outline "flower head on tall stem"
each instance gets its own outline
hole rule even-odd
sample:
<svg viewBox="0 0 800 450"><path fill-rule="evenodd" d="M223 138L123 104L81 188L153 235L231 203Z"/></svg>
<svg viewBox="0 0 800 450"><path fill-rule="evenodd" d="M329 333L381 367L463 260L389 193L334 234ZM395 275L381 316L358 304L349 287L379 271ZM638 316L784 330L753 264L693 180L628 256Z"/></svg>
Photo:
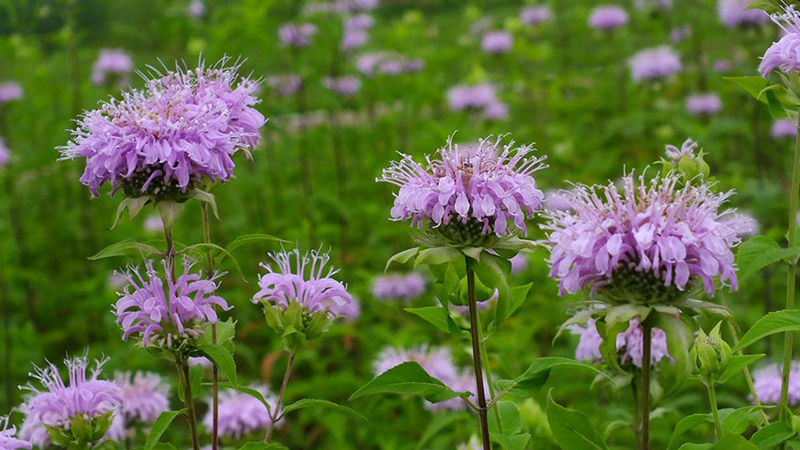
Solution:
<svg viewBox="0 0 800 450"><path fill-rule="evenodd" d="M629 20L627 12L621 6L615 5L602 5L593 9L588 22L591 27L600 30L611 30L625 25Z"/></svg>
<svg viewBox="0 0 800 450"><path fill-rule="evenodd" d="M86 159L86 168L80 180L98 197L101 185L111 183L114 192L121 189L127 197L151 196L156 199L184 199L192 188L205 179L224 182L231 178L235 164L232 158L236 153L254 148L259 140L258 129L264 125L266 119L254 107L259 101L252 95L259 83L236 75L241 63L227 67L228 57L209 67L202 62L195 70L181 67L161 73L153 68L154 76L146 82L146 89L123 92L121 100L111 99L96 110L86 112L79 120L71 141L61 151L64 159Z"/></svg>
<svg viewBox="0 0 800 450"><path fill-rule="evenodd" d="M21 431L21 437L40 447L45 447L54 436L63 436L67 439L77 439L88 444L95 443L108 439L119 440L122 434L120 428L112 426L115 416L119 415L122 404L122 391L114 382L99 379L107 359L97 360L87 377L87 369L91 369L89 359L84 356L64 360L69 375L66 381L60 376L58 367L50 363L41 368L36 367L31 377L38 381L38 387L30 383L26 388L31 392L21 409L26 415ZM89 425L71 429L76 421Z"/></svg>
<svg viewBox="0 0 800 450"><path fill-rule="evenodd" d="M285 24L280 27L278 32L280 40L284 45L292 47L307 47L311 42L311 38L319 31L315 25L308 23L303 23L301 24Z"/></svg>
<svg viewBox="0 0 800 450"><path fill-rule="evenodd" d="M520 13L520 21L525 24L530 25L537 25L552 20L552 11L548 6L540 5L538 6L530 6L523 9Z"/></svg>
<svg viewBox="0 0 800 450"><path fill-rule="evenodd" d="M110 84L111 81L116 81L116 85L123 86L129 83L129 76L133 68L133 62L129 54L123 50L117 49L103 49L94 64L92 70L92 82L97 85L103 85Z"/></svg>
<svg viewBox="0 0 800 450"><path fill-rule="evenodd" d="M768 78L772 71L778 69L785 74L800 71L800 14L795 5L786 5L782 13L776 13L771 16L772 20L779 26L784 33L782 37L771 45L766 51L759 66L759 71L764 78ZM765 14L761 10L750 10L758 13Z"/></svg>
<svg viewBox="0 0 800 450"><path fill-rule="evenodd" d="M795 139L798 133L797 130L797 126L789 119L779 119L774 121L771 130L771 136L776 139L789 138Z"/></svg>
<svg viewBox="0 0 800 450"><path fill-rule="evenodd" d="M745 26L757 26L768 22L769 16L763 10L755 9L747 9L752 2L749 0L719 0L718 7L718 13L720 21L728 28L733 28Z"/></svg>
<svg viewBox="0 0 800 450"><path fill-rule="evenodd" d="M687 97L686 102L686 107L689 112L695 115L704 116L710 116L722 111L722 102L719 96L713 93L708 93L706 94L697 94Z"/></svg>
<svg viewBox="0 0 800 450"><path fill-rule="evenodd" d="M631 57L628 62L631 70L631 76L634 81L655 80L666 78L682 70L683 67L679 55L669 46L665 45L658 47L642 50Z"/></svg>
<svg viewBox="0 0 800 450"><path fill-rule="evenodd" d="M446 239L458 244L483 241L489 236L501 237L509 234L508 220L523 236L527 231L525 220L541 209L544 194L537 188L533 173L546 167L542 158L531 157L532 146L514 147L513 141L504 146L500 145L503 137L482 139L477 147L464 149L452 143L452 138L433 156L426 156L426 166L416 162L411 156L402 154L402 160L392 163L377 181L390 183L399 187L391 213L392 220L410 220L412 225L420 228L426 224Z"/></svg>
<svg viewBox="0 0 800 450"><path fill-rule="evenodd" d="M495 31L484 34L481 41L481 48L485 53L494 54L502 54L510 52L513 42L513 38L511 34L505 31Z"/></svg>
<svg viewBox="0 0 800 450"><path fill-rule="evenodd" d="M426 283L425 278L419 273L414 272L406 274L389 274L377 277L373 281L371 290L374 297L379 300L393 301L398 300L407 302L416 299L424 293L426 288Z"/></svg>
<svg viewBox="0 0 800 450"><path fill-rule="evenodd" d="M770 364L753 371L753 382L756 394L761 403L774 404L779 403L781 399L781 387L782 383L781 368L780 364ZM791 363L789 379L788 400L789 405L795 406L800 404L800 362L795 361Z"/></svg>
<svg viewBox="0 0 800 450"><path fill-rule="evenodd" d="M168 348L177 348L186 339L195 339L205 332L206 326L217 322L216 306L228 311L232 308L224 299L214 293L218 287L217 281L222 274L216 274L208 280L203 273L191 273L193 263L185 258L183 274L173 278L165 260L163 278L154 268L152 261L146 261L145 266L146 273L144 278L137 267L130 266L124 275L129 284L120 294L114 311L124 332L122 339L126 340L132 336L141 340L145 347L153 345Z"/></svg>
<svg viewBox="0 0 800 450"><path fill-rule="evenodd" d="M628 329L616 336L616 347L618 354L619 363L623 365L630 364L638 368L642 368L643 350L643 329L638 319L631 319ZM571 330L580 337L574 356L580 361L599 362L603 359L600 349L603 339L597 331L595 320L591 318L585 326L575 326ZM667 347L667 341L665 331L654 327L651 331L652 338L651 365L655 365L664 359L671 360Z"/></svg>
<svg viewBox="0 0 800 450"><path fill-rule="evenodd" d="M543 227L549 230L548 240L551 247L550 276L559 281L561 295L587 288L614 303L653 303L672 302L685 297L699 281L709 296L714 295L716 278L736 290L737 281L732 250L741 240L727 222L732 211L719 211L733 192L715 193L707 184L679 186L680 175L672 173L647 180L643 174L636 179L632 173L623 177L621 189L611 183L603 187L578 186L573 196L574 212L548 211L550 222Z"/></svg>
<svg viewBox="0 0 800 450"><path fill-rule="evenodd" d="M169 395L170 387L162 377L156 373L138 372L134 374L130 372L117 372L113 381L121 388L123 402L121 411L126 421L147 424L154 422L162 412L169 410Z"/></svg>
<svg viewBox="0 0 800 450"><path fill-rule="evenodd" d="M23 96L24 92L21 86L18 83L11 81L0 83L0 105L15 100L20 100Z"/></svg>
<svg viewBox="0 0 800 450"><path fill-rule="evenodd" d="M30 450L33 446L28 442L15 438L16 432L16 428L9 425L9 418L6 416L0 418L0 450Z"/></svg>
<svg viewBox="0 0 800 450"><path fill-rule="evenodd" d="M240 439L252 433L265 430L272 422L269 412L264 404L253 396L230 389L220 390L219 403L219 432L220 436L236 439ZM274 415L279 416L283 413L275 410L277 403L277 396L272 393L266 385L253 385L249 386L262 394L272 409ZM203 419L203 424L209 431L213 424L213 416L210 410ZM280 420L276 423L279 427L284 421Z"/></svg>

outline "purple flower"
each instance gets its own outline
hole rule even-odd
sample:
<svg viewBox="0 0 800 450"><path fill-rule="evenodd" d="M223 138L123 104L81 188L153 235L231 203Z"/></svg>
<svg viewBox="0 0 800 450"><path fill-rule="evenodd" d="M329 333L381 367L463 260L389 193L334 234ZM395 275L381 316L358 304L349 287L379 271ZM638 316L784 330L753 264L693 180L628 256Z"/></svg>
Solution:
<svg viewBox="0 0 800 450"><path fill-rule="evenodd" d="M482 50L487 53L494 54L501 54L509 52L513 43L513 38L511 34L504 31L496 31L494 32L490 32L483 35L481 43Z"/></svg>
<svg viewBox="0 0 800 450"><path fill-rule="evenodd" d="M225 389L220 391L219 398L219 416L218 429L221 436L239 439L254 432L265 429L271 424L272 420L265 405L252 396L232 389ZM253 385L249 387L261 393L273 409L277 404L277 398L265 385ZM213 423L213 412L209 410L203 419L203 424L207 430L211 430ZM276 425L280 426L284 421L280 420ZM272 411L280 415L281 411Z"/></svg>
<svg viewBox="0 0 800 450"><path fill-rule="evenodd" d="M484 109L483 114L483 118L490 120L505 120L509 117L508 104L498 101L496 101L491 103Z"/></svg>
<svg viewBox="0 0 800 450"><path fill-rule="evenodd" d="M415 72L422 69L424 62L420 60L411 60L402 55L391 52L374 52L361 54L356 61L356 69L363 74L371 77L377 75L397 75L403 73Z"/></svg>
<svg viewBox="0 0 800 450"><path fill-rule="evenodd" d="M648 9L655 9L664 11L672 9L673 5L673 0L637 0L634 3L634 7L639 10Z"/></svg>
<svg viewBox="0 0 800 450"><path fill-rule="evenodd" d="M15 438L16 430L15 426L9 426L9 418L7 417L0 417L0 450L19 450L24 449L28 450L32 448L31 443L21 440Z"/></svg>
<svg viewBox="0 0 800 450"><path fill-rule="evenodd" d="M513 257L509 260L511 264L511 274L517 274L522 272L526 270L528 266L528 258L526 253L520 252Z"/></svg>
<svg viewBox="0 0 800 450"><path fill-rule="evenodd" d="M716 72L728 72L732 70L732 64L727 60L715 60L713 64L713 67Z"/></svg>
<svg viewBox="0 0 800 450"><path fill-rule="evenodd" d="M642 368L643 350L643 328L637 319L632 319L626 331L617 335L616 342L617 356L621 365L631 363L638 368ZM603 339L597 331L595 321L591 319L584 327L577 326L570 329L580 337L575 356L579 361L599 362L603 360L600 349ZM665 332L658 328L653 328L651 342L651 366L666 358L672 360L668 352Z"/></svg>
<svg viewBox="0 0 800 450"><path fill-rule="evenodd" d="M764 78L768 78L771 72L777 68L783 72L788 73L800 69L800 14L795 7L795 5L790 5L785 7L783 14L776 14L771 16L772 19L785 33L781 39L771 45L762 58L759 70ZM755 10L751 10L758 12L763 14L763 11Z"/></svg>
<svg viewBox="0 0 800 450"><path fill-rule="evenodd" d="M637 53L629 60L629 64L632 74L633 81L654 80L665 78L682 70L682 64L678 55L670 46L661 46L644 50Z"/></svg>
<svg viewBox="0 0 800 450"><path fill-rule="evenodd" d="M681 159L685 157L689 159L693 159L696 157L695 150L699 145L690 138L688 138L682 143L681 148L679 148L673 145L665 145L665 152L668 159L673 165L678 165Z"/></svg>
<svg viewBox="0 0 800 450"><path fill-rule="evenodd" d="M426 284L424 277L418 273L413 272L406 275L396 274L391 274L378 277L373 281L372 288L372 293L375 298L381 300L394 300L409 301L417 298L425 292Z"/></svg>
<svg viewBox="0 0 800 450"><path fill-rule="evenodd" d="M350 303L346 305L341 312L343 318L343 322L350 323L357 321L361 314L361 303L359 299L352 297Z"/></svg>
<svg viewBox="0 0 800 450"><path fill-rule="evenodd" d="M482 109L498 102L496 96L494 87L488 83L483 83L474 85L462 85L451 88L447 93L448 100L450 108L455 111L461 111L471 109Z"/></svg>
<svg viewBox="0 0 800 450"><path fill-rule="evenodd" d="M324 80L325 86L333 92L342 96L351 96L358 92L361 86L361 82L358 78L351 76L344 76L336 78L328 77Z"/></svg>
<svg viewBox="0 0 800 450"><path fill-rule="evenodd" d="M19 84L15 82L9 81L10 82L0 83L0 105L15 100L22 98L23 94L23 89Z"/></svg>
<svg viewBox="0 0 800 450"><path fill-rule="evenodd" d="M143 226L144 230L149 233L156 233L160 234L164 232L163 219L158 215L154 214L146 217L144 221Z"/></svg>
<svg viewBox="0 0 800 450"><path fill-rule="evenodd" d="M715 193L711 186L688 184L679 188L680 174L671 173L648 180L642 174L637 181L631 173L623 177L621 191L612 183L606 186L579 186L572 198L575 212L548 211L549 223L543 226L549 233L551 277L558 281L561 295L590 287L592 295L598 292L610 300L659 302L677 300L693 289L698 279L702 281L706 295L714 295L716 276L733 290L738 286L732 249L740 242L734 230L726 225L731 210L718 211L733 192Z"/></svg>
<svg viewBox="0 0 800 450"><path fill-rule="evenodd" d="M780 119L774 121L771 130L771 136L777 139L782 138L796 138L797 134L797 128L794 124L791 119Z"/></svg>
<svg viewBox="0 0 800 450"><path fill-rule="evenodd" d="M159 198L172 198L183 195L203 178L224 182L232 176L234 165L232 156L239 151L254 148L259 142L259 129L266 120L253 106L259 101L251 95L258 83L237 77L238 65L225 67L226 59L211 67L206 67L202 62L197 69L189 70L180 68L148 81L145 90L124 92L120 101L112 99L97 110L87 112L79 119L79 127L72 132L74 139L61 149L64 159L86 158L86 168L80 181L89 187L95 196L99 196L98 189L107 182L111 182L115 191L122 188L128 198L149 195Z"/></svg>
<svg viewBox="0 0 800 450"><path fill-rule="evenodd" d="M208 358L204 357L188 357L188 363L192 366L200 366L206 369L212 368L213 364Z"/></svg>
<svg viewBox="0 0 800 450"><path fill-rule="evenodd" d="M748 238L759 234L760 226L758 220L753 216L749 214L741 212L738 212L725 224L734 231L739 238Z"/></svg>
<svg viewBox="0 0 800 450"><path fill-rule="evenodd" d="M610 30L620 27L628 22L628 15L623 7L616 5L603 5L595 7L592 11L588 21L590 27L600 30Z"/></svg>
<svg viewBox="0 0 800 450"><path fill-rule="evenodd" d="M287 74L283 75L278 75L267 77L266 82L277 96L287 96L292 94L300 88L301 84L301 80L299 76L292 74Z"/></svg>
<svg viewBox="0 0 800 450"><path fill-rule="evenodd" d="M121 389L122 401L121 412L127 422L134 421L144 424L148 424L154 422L162 412L169 410L169 386L161 376L155 373L138 372L134 374L130 372L117 372L114 381Z"/></svg>
<svg viewBox="0 0 800 450"><path fill-rule="evenodd" d="M779 403L781 398L782 376L782 365L776 364L771 364L753 371L753 382L755 391L761 403ZM800 363L792 362L789 378L788 401L790 405L794 406L800 403Z"/></svg>
<svg viewBox="0 0 800 450"><path fill-rule="evenodd" d="M520 21L529 25L535 25L552 20L553 13L548 6L531 6L523 9L520 14Z"/></svg>
<svg viewBox="0 0 800 450"><path fill-rule="evenodd" d="M546 210L559 211L573 211L574 209L572 202L574 194L568 191L560 190L550 190L545 192L544 207Z"/></svg>
<svg viewBox="0 0 800 450"><path fill-rule="evenodd" d="M201 0L193 0L189 3L187 13L191 18L198 19L202 17L205 13L206 8L204 2Z"/></svg>
<svg viewBox="0 0 800 450"><path fill-rule="evenodd" d="M747 9L752 2L749 0L720 0L718 4L718 14L721 22L729 28L734 28L739 26L752 25L760 25L766 23L769 19L767 13L762 10L756 9Z"/></svg>
<svg viewBox="0 0 800 450"><path fill-rule="evenodd" d="M306 47L311 44L311 39L318 31L315 25L308 23L303 23L301 24L285 24L280 27L278 33L280 39L284 45L292 47Z"/></svg>
<svg viewBox="0 0 800 450"><path fill-rule="evenodd" d="M152 344L169 348L178 347L184 339L193 339L203 334L206 325L217 323L216 305L227 311L232 308L223 298L214 294L219 285L215 282L222 274L217 274L211 279L206 279L202 273L190 273L192 262L185 258L183 273L174 280L164 261L164 279L154 270L153 262L148 260L145 264L147 278L143 278L137 267L129 266L128 272L124 274L129 283L125 290L118 293L120 297L116 304L115 311L118 323L124 331L123 340L127 340L131 335L141 340L145 347Z"/></svg>
<svg viewBox="0 0 800 450"><path fill-rule="evenodd" d="M69 431L75 417L79 415L88 420L95 420L107 414L118 415L122 402L121 389L112 382L99 379L103 366L107 360L95 360L95 366L88 378L86 373L90 363L87 357L77 357L63 361L69 370L67 384L62 378L57 367L51 363L42 368L36 367L31 376L40 382L41 388L28 385L31 394L25 401L21 409L26 415L20 433L20 437L43 449L50 441L46 427ZM104 439L119 440L118 430L111 426Z"/></svg>
<svg viewBox="0 0 800 450"><path fill-rule="evenodd" d="M371 15L367 14L358 14L351 16L347 17L345 21L345 27L350 28L369 29L373 27L375 23L375 19Z"/></svg>
<svg viewBox="0 0 800 450"><path fill-rule="evenodd" d="M253 303L263 302L265 306L286 310L291 302L298 302L303 309L311 313L325 313L330 317L346 315L352 299L344 284L332 278L339 270L330 269L325 273L325 266L330 259L329 254L314 250L302 255L297 248L289 252L283 251L268 254L275 264L275 268L270 264L260 264L268 272L259 277L259 290L252 299Z"/></svg>
<svg viewBox="0 0 800 450"><path fill-rule="evenodd" d="M713 115L721 111L722 107L722 102L718 95L713 93L706 94L697 94L687 97L686 102L686 107L689 112L696 115L707 116Z"/></svg>
<svg viewBox="0 0 800 450"><path fill-rule="evenodd" d="M342 50L349 51L363 46L369 41L369 35L365 29L347 27L344 29L341 46Z"/></svg>
<svg viewBox="0 0 800 450"><path fill-rule="evenodd" d="M480 140L478 148L465 151L452 143L452 138L448 139L447 146L439 149L434 157L426 157L427 167L415 162L411 156L402 154L402 159L391 164L377 181L392 183L400 187L391 212L392 220L411 220L412 226L422 227L424 222L429 222L435 228L443 227L444 235L466 227L473 236L475 231L482 235L492 234L503 236L509 232L507 222L511 219L516 227L524 236L528 230L524 221L542 208L543 192L537 188L533 174L546 166L541 162L545 159L530 156L533 146L514 147L514 141L500 148L502 136L493 141L489 138Z"/></svg>
<svg viewBox="0 0 800 450"><path fill-rule="evenodd" d="M683 41L689 37L692 33L692 29L690 25L684 25L684 26L673 28L670 32L670 38L671 42L676 43Z"/></svg>
<svg viewBox="0 0 800 450"><path fill-rule="evenodd" d="M10 160L11 155L10 151L6 145L4 139L0 136L0 167L7 165Z"/></svg>
<svg viewBox="0 0 800 450"><path fill-rule="evenodd" d="M117 85L127 85L129 81L128 77L133 68L133 61L127 52L117 49L103 49L93 66L92 75L92 82L97 85L104 85L110 82L109 75L113 76L117 81Z"/></svg>

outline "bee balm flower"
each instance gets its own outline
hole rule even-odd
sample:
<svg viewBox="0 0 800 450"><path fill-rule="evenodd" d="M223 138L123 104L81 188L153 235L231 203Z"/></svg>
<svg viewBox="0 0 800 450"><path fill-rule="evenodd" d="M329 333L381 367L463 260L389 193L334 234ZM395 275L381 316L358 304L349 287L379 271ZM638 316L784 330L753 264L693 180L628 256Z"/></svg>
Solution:
<svg viewBox="0 0 800 450"><path fill-rule="evenodd" d="M629 65L631 69L632 78L634 81L651 80L656 80L668 77L682 70L682 64L678 55L670 46L661 46L637 52L629 61Z"/></svg>
<svg viewBox="0 0 800 450"><path fill-rule="evenodd" d="M631 363L638 368L642 368L643 352L643 328L637 319L632 319L627 330L617 335L616 342L617 355L621 364ZM580 336L579 344L576 349L575 358L581 361L598 362L603 360L600 349L603 339L597 331L594 318L583 327L573 327L572 332ZM665 331L654 327L651 331L652 336L651 345L651 364L654 365L663 359L671 359L667 349L667 341Z"/></svg>
<svg viewBox="0 0 800 450"><path fill-rule="evenodd" d="M793 4L785 7L783 14L776 14L771 16L773 21L782 29L785 34L776 42L769 47L762 58L759 70L764 78L768 78L771 72L776 68L785 73L800 70L800 11L799 13Z"/></svg>
<svg viewBox="0 0 800 450"><path fill-rule="evenodd" d="M752 2L749 0L720 0L718 4L718 14L721 22L728 28L735 28L740 26L753 25L760 25L765 23L769 20L769 16L762 10L758 9L747 9Z"/></svg>
<svg viewBox="0 0 800 450"><path fill-rule="evenodd" d="M376 181L394 184L400 188L396 196L391 214L393 220L410 220L413 226L422 227L426 222L449 240L462 244L484 240L487 235L503 236L509 233L508 220L512 221L515 227L524 235L527 230L525 220L541 209L544 194L537 188L533 174L544 167L543 158L530 157L532 146L513 147L514 141L500 148L501 137L492 141L488 139L481 139L477 147L461 149L449 139L446 147L439 149L434 157L426 156L426 167L418 163L410 156L401 154L402 159L391 164Z"/></svg>
<svg viewBox="0 0 800 450"><path fill-rule="evenodd" d="M124 92L121 100L112 99L99 109L87 112L80 118L72 140L61 150L64 159L85 158L86 167L80 181L89 187L94 196L99 196L98 189L107 182L113 186L113 192L122 189L127 197L151 196L157 199L182 199L193 186L204 179L226 182L233 174L233 154L256 147L259 140L258 130L266 120L253 106L259 102L252 95L258 84L248 79L239 79L236 73L239 66L225 67L227 59L211 67L200 66L192 70L177 69L148 81L144 90Z"/></svg>
<svg viewBox="0 0 800 450"><path fill-rule="evenodd" d="M8 417L0 417L0 450L21 450L23 449L28 450L32 448L32 445L28 442L21 440L15 438L16 428L8 425Z"/></svg>
<svg viewBox="0 0 800 450"><path fill-rule="evenodd" d="M169 410L169 386L160 375L153 373L138 372L134 374L127 372L115 373L114 381L121 389L123 401L121 411L127 421L135 421L145 424L153 423L162 412Z"/></svg>
<svg viewBox="0 0 800 450"><path fill-rule="evenodd" d="M133 62L131 58L125 51L112 49L103 49L93 66L92 77L92 82L97 85L103 85L109 82L109 78L114 77L120 85L124 85L128 84L128 77L133 68Z"/></svg>
<svg viewBox="0 0 800 450"><path fill-rule="evenodd" d="M589 25L593 28L601 30L610 30L620 27L628 22L628 14L622 7L615 5L605 5L594 8L589 19Z"/></svg>
<svg viewBox="0 0 800 450"><path fill-rule="evenodd" d="M272 421L266 406L253 396L231 389L220 390L219 399L219 416L218 429L221 436L239 439L253 432L266 429ZM255 384L252 388L260 392L274 410L277 403L277 397L265 386ZM213 412L209 410L203 419L203 424L209 431L213 425ZM277 422L277 425L283 424L282 420Z"/></svg>

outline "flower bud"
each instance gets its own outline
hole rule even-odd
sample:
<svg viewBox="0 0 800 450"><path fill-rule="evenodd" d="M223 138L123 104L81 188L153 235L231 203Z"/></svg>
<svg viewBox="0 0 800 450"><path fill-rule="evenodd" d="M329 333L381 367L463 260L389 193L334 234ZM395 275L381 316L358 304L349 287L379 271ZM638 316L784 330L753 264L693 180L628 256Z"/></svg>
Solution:
<svg viewBox="0 0 800 450"><path fill-rule="evenodd" d="M731 347L722 339L720 332L721 321L714 328L708 335L701 329L696 340L694 347L689 354L694 362L696 371L704 376L712 376L720 373L723 369L732 355Z"/></svg>

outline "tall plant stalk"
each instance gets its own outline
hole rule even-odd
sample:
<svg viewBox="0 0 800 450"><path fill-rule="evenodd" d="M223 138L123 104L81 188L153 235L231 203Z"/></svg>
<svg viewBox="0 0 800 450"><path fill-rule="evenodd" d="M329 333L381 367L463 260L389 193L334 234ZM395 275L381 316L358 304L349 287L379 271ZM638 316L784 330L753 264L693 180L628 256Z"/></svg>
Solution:
<svg viewBox="0 0 800 450"><path fill-rule="evenodd" d="M469 266L469 261L467 267L467 275L468 297L471 333L474 367L478 400L478 411L483 447L484 450L491 450L491 446L489 433L487 404L484 389L482 364L481 359L481 347L477 313L478 315L475 293L475 273Z"/></svg>
<svg viewBox="0 0 800 450"><path fill-rule="evenodd" d="M787 240L790 248L796 245L795 233L796 231L796 216L798 208L798 190L800 190L800 135L796 139L795 148L792 166L792 176ZM784 337L784 351L782 381L781 392L781 404L785 407L780 409L781 418L784 418L784 410L788 410L788 399L789 377L791 369L791 363L793 352L793 332L787 330ZM795 310L796 261L791 261L788 268L787 279L786 310Z"/></svg>
<svg viewBox="0 0 800 450"><path fill-rule="evenodd" d="M218 450L218 435L219 413L219 370L216 364L212 364L212 450ZM201 210L204 242L208 244L211 243L209 214L208 209L208 204L202 201ZM207 262L207 277L212 278L215 267L212 253L209 249L206 256ZM211 324L211 332L212 344L217 344L217 329L216 324Z"/></svg>
<svg viewBox="0 0 800 450"><path fill-rule="evenodd" d="M495 397L495 389L493 383L491 367L489 360L489 354L487 350L486 343L487 338L484 335L482 325L479 314L476 314L477 323L481 348L481 352L486 358L486 377L490 398L490 402L498 401L499 399ZM498 431L503 434L503 428L499 408L493 408L493 412L496 420Z"/></svg>
<svg viewBox="0 0 800 450"><path fill-rule="evenodd" d="M641 410L642 422L641 432L642 438L642 450L650 450L649 439L650 399L650 383L651 361L651 327L642 323L643 333L643 345L642 368L642 406Z"/></svg>
<svg viewBox="0 0 800 450"><path fill-rule="evenodd" d="M714 419L715 433L718 440L722 438L722 433L718 409L715 391L714 381L710 379L706 379L706 384L708 392L709 400L712 411L713 421Z"/></svg>
<svg viewBox="0 0 800 450"><path fill-rule="evenodd" d="M285 393L292 371L297 351L296 347L291 350L284 377L280 390L278 400L274 408L271 413L271 418L269 426L265 435L264 442L267 443L269 442L273 433L277 421L281 419L280 413L280 409L284 399Z"/></svg>

